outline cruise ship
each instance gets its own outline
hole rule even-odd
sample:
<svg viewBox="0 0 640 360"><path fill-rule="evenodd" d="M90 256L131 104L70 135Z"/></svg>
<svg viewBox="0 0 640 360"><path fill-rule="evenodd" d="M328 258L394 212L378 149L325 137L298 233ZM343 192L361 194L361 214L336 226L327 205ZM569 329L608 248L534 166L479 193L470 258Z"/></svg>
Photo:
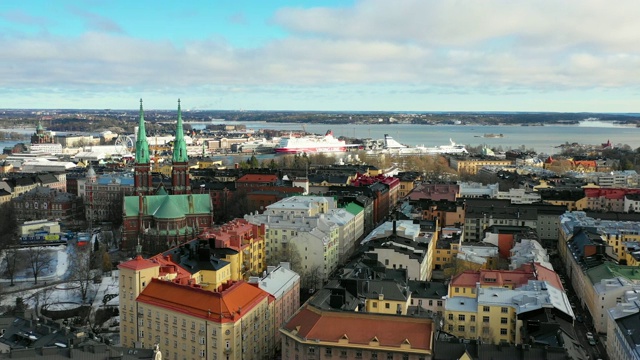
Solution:
<svg viewBox="0 0 640 360"><path fill-rule="evenodd" d="M334 137L333 133L330 129L324 136L314 136L316 135L302 137L286 136L282 137L275 149L275 153L288 154L313 153L323 153L346 152L349 146L345 142Z"/></svg>
<svg viewBox="0 0 640 360"><path fill-rule="evenodd" d="M399 155L419 155L442 154L464 154L468 153L464 145L457 144L452 140L450 138L450 144L433 147L418 146L414 147L409 147L398 142L386 133L384 139L384 146L383 150L377 152L382 152Z"/></svg>

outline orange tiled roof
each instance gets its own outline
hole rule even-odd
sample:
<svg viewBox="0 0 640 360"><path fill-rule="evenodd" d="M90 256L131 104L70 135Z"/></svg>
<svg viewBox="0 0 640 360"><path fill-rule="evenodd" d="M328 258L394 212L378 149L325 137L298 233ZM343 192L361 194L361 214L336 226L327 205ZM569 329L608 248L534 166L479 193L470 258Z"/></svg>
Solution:
<svg viewBox="0 0 640 360"><path fill-rule="evenodd" d="M156 279L152 280L137 298L138 302L152 305L189 315L218 322L233 322L262 301L269 298L269 294L264 291L245 282L238 282L221 292L213 292L199 288Z"/></svg>
<svg viewBox="0 0 640 360"><path fill-rule="evenodd" d="M553 270L545 267L539 263L535 262L535 270L537 274L537 280L543 281L547 281L549 284L562 291L564 291L564 289L557 273ZM526 269L530 271L534 271L531 264L523 264L519 269Z"/></svg>
<svg viewBox="0 0 640 360"><path fill-rule="evenodd" d="M521 269L514 270L492 270L484 269L477 271L465 271L452 279L451 286L466 287L475 287L478 282L482 285L501 286L512 284L516 287L526 284L530 280L534 280L535 278L531 269Z"/></svg>
<svg viewBox="0 0 640 360"><path fill-rule="evenodd" d="M432 328L432 323L430 319L349 312L343 312L321 311L307 305L291 318L284 327L288 331L297 330L297 337L337 343L345 334L350 344L361 344L368 345L372 339L377 338L380 346L399 347L408 339L412 349L431 350Z"/></svg>
<svg viewBox="0 0 640 360"><path fill-rule="evenodd" d="M148 259L144 259L142 256L138 255L133 259L118 265L118 268L122 268L134 270L140 270L154 267L159 266L158 264Z"/></svg>
<svg viewBox="0 0 640 360"><path fill-rule="evenodd" d="M560 280L556 272L543 266L539 263L535 263L535 273L534 268L531 264L524 264L519 268L515 270L496 270L482 269L478 271L473 271L467 270L452 279L450 286L457 287L475 287L478 282L482 285L495 286L513 285L515 288L527 284L529 280L534 280L547 281L553 286L561 290L564 290Z"/></svg>

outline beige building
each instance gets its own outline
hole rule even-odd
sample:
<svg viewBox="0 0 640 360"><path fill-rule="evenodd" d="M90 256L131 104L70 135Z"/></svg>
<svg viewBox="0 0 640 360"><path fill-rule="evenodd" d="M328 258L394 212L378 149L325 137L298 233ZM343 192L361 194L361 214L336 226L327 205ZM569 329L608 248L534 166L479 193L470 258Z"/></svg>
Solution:
<svg viewBox="0 0 640 360"><path fill-rule="evenodd" d="M514 164L514 162L510 160L489 159L471 158L460 158L450 157L450 167L457 171L459 173L463 173L472 175L477 174L480 169L485 166L509 166Z"/></svg>
<svg viewBox="0 0 640 360"><path fill-rule="evenodd" d="M291 318L280 330L283 335L282 346L282 359L286 360L303 359L352 359L407 360L427 360L432 358L433 330L433 324L431 319L425 318L380 314L343 311L328 311L319 309L310 305L306 305Z"/></svg>
<svg viewBox="0 0 640 360"><path fill-rule="evenodd" d="M214 291L205 289L207 278L200 275L202 271L192 274L164 257L157 256L150 259L136 258L120 265L120 339L123 346L150 348L155 344L159 344L166 359L258 359L271 358L274 354L274 321L272 296L258 287L242 281L235 282L227 281Z"/></svg>

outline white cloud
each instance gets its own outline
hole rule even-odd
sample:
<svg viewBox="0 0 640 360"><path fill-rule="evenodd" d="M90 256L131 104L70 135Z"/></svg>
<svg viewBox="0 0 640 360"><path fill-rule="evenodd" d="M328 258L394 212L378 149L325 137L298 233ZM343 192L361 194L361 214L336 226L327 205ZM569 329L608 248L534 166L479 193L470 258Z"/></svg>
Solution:
<svg viewBox="0 0 640 360"><path fill-rule="evenodd" d="M397 90L406 85L407 92L471 93L544 92L554 89L637 88L640 71L640 23L633 17L640 13L640 2L624 0L612 4L604 1L477 1L372 0L356 2L353 7L300 9L288 8L279 10L271 22L284 28L289 35L254 48L236 48L219 38L188 42L177 46L170 42L145 40L126 35L116 22L92 13L74 11L86 19L91 32L72 38L49 35L0 36L0 88L27 89L35 87L56 89L67 88L89 92L94 91L124 89L135 91L169 91L173 89L233 89L241 92L282 90L288 88L295 90L340 86L392 86Z"/></svg>

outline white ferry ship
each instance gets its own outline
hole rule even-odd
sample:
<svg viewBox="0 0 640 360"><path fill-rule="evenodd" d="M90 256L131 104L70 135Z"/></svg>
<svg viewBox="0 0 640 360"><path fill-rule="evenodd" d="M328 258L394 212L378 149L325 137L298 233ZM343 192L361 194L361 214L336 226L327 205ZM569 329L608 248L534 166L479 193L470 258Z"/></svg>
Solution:
<svg viewBox="0 0 640 360"><path fill-rule="evenodd" d="M406 155L419 155L423 154L427 155L432 154L464 154L468 153L464 145L457 144L452 140L450 138L450 145L444 145L433 147L418 146L414 147L409 147L398 142L386 133L384 139L384 149L383 151L391 154Z"/></svg>
<svg viewBox="0 0 640 360"><path fill-rule="evenodd" d="M324 136L306 136L302 137L286 136L282 137L275 149L276 153L288 154L309 153L323 153L346 152L349 146L345 142L334 137L333 133L330 129Z"/></svg>

